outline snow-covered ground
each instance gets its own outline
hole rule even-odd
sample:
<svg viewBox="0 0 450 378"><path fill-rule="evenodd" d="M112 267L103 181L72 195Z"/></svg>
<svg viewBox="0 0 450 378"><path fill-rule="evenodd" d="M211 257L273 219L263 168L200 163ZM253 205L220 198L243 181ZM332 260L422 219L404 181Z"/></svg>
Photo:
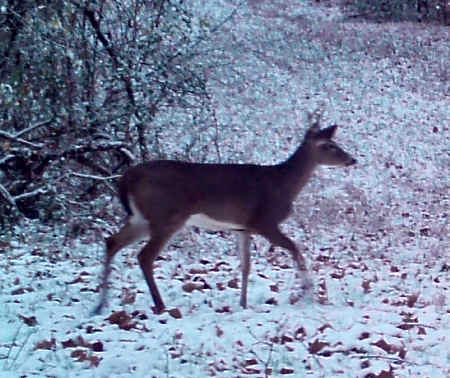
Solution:
<svg viewBox="0 0 450 378"><path fill-rule="evenodd" d="M24 224L14 239L0 238L0 377L305 377L450 377L450 199L450 97L449 90L450 32L448 27L405 23L370 24L343 22L337 8L294 8L285 10L291 17L256 6L253 0L247 12L238 13L233 27L238 36L267 28L266 44L257 48L267 54L256 59L247 37L240 41L241 50L234 59L237 70L249 80L241 85L216 85L213 89L219 122L228 123L236 132L223 144L224 158L234 150L242 151L237 160L269 164L286 158L302 136L302 113L325 101L325 122L342 125L336 140L360 162L356 167L320 170L296 201L295 212L283 228L304 251L315 283L312 297L296 298L294 269L287 251L272 248L263 238L253 238L248 310L239 308L239 264L233 236L194 229L181 233L163 253L157 263L156 278L169 311L159 316L151 312L152 301L136 261L137 246L120 253L114 264L108 305L100 316L90 314L97 301L103 249L88 236L76 239L61 236L60 229ZM270 39L284 25L288 30L282 39ZM244 71L260 63L258 70Z"/></svg>

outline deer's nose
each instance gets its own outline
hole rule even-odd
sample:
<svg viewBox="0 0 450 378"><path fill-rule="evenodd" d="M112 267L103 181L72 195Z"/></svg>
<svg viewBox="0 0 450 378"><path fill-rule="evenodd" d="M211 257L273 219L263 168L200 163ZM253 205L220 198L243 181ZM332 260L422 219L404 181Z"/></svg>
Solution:
<svg viewBox="0 0 450 378"><path fill-rule="evenodd" d="M346 165L349 166L353 165L357 163L357 160L353 158L351 158Z"/></svg>

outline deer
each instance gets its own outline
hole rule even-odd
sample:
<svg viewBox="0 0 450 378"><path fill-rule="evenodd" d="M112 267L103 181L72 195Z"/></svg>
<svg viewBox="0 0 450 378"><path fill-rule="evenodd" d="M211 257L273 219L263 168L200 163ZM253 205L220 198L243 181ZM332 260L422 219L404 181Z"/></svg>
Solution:
<svg viewBox="0 0 450 378"><path fill-rule="evenodd" d="M334 125L321 129L320 122L321 112L308 113L309 126L300 145L288 159L276 165L199 163L170 160L157 160L139 164L128 169L119 180L118 190L120 200L127 214L124 226L116 233L106 239L106 256L100 288L100 301L93 312L99 315L106 302L109 277L113 258L121 249L135 242L149 238L137 257L155 306L151 309L156 315L165 312L165 306L154 277L155 260L172 237L185 226L196 226L215 231L233 231L237 233L241 263L241 282L240 305L247 309L247 292L250 269L250 253L251 235L261 235L273 245L283 248L290 252L298 275L302 279L301 288L307 290L314 286L309 276L305 259L295 243L280 231L280 225L291 213L294 201L319 166L350 166L356 164L356 159L342 149L333 139L338 126Z"/></svg>

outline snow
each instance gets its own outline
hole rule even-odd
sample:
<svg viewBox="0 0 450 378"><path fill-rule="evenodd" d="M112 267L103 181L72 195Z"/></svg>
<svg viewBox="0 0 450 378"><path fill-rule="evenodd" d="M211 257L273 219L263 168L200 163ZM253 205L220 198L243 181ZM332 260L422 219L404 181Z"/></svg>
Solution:
<svg viewBox="0 0 450 378"><path fill-rule="evenodd" d="M265 8L241 10L230 30L241 35L242 55L233 57L235 66L248 81L238 88L238 77L230 76L225 86L217 83L213 90L219 120L236 131L223 146L222 156L232 156L241 161L272 163L287 157L298 142L297 134L303 111L312 109L325 98L327 112L325 122L342 124L336 139L357 156L358 166L342 169L321 169L297 200L293 217L282 227L304 251L315 285L311 297L297 295L295 274L288 252L271 248L263 238L253 238L248 310L239 307L239 261L233 236L194 230L182 232L162 254L156 269L156 279L169 311L157 316L151 311L152 301L136 260L137 246L123 251L114 261L108 305L101 315L90 314L97 302L104 246L88 236L73 240L59 229L24 223L12 239L6 235L0 239L0 377L265 377L450 377L449 215L450 109L448 82L443 76L449 62L448 28L432 25L343 23L335 8L297 8L289 1L291 22ZM257 59L244 46L267 24L267 35L274 36L281 26L294 28L301 16L308 27L296 50L282 62L291 46L285 39L260 40L266 55ZM230 2L223 1L217 16L226 17ZM187 282L195 284L192 293L183 287ZM307 18L321 19L312 26ZM201 10L208 13L210 1Z"/></svg>

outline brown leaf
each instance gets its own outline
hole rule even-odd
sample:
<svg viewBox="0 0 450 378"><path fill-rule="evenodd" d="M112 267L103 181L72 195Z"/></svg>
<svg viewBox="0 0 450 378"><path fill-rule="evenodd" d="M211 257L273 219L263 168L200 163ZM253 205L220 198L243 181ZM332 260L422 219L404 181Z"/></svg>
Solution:
<svg viewBox="0 0 450 378"><path fill-rule="evenodd" d="M282 335L281 340L281 344L289 343L294 342L294 338L292 336L286 335Z"/></svg>
<svg viewBox="0 0 450 378"><path fill-rule="evenodd" d="M56 347L56 342L55 338L52 338L50 341L44 340L36 344L35 349L36 350L40 349L45 350L54 350Z"/></svg>
<svg viewBox="0 0 450 378"><path fill-rule="evenodd" d="M273 305L277 305L278 303L278 301L273 297L270 298L265 301L265 304Z"/></svg>
<svg viewBox="0 0 450 378"><path fill-rule="evenodd" d="M100 341L98 341L91 344L91 349L95 352L102 352L104 351L104 347L102 342Z"/></svg>
<svg viewBox="0 0 450 378"><path fill-rule="evenodd" d="M82 347L91 348L91 347L90 343L85 340L80 336L78 336L74 339L69 339L66 341L62 341L61 343L64 348Z"/></svg>
<svg viewBox="0 0 450 378"><path fill-rule="evenodd" d="M102 332L103 331L99 328L93 328L95 327L91 325L87 325L86 329L86 333L89 334L90 334L98 332Z"/></svg>
<svg viewBox="0 0 450 378"><path fill-rule="evenodd" d="M261 369L251 368L244 367L244 369L242 371L243 374L250 375L259 375L261 373Z"/></svg>
<svg viewBox="0 0 450 378"><path fill-rule="evenodd" d="M408 330L414 327L414 325L412 324L404 323L400 325L397 328L404 330Z"/></svg>
<svg viewBox="0 0 450 378"><path fill-rule="evenodd" d="M11 292L11 295L21 295L25 293L25 289L23 288L19 288L14 290Z"/></svg>
<svg viewBox="0 0 450 378"><path fill-rule="evenodd" d="M86 282L81 275L81 273L78 277L71 281L65 283L69 285L79 283L84 283Z"/></svg>
<svg viewBox="0 0 450 378"><path fill-rule="evenodd" d="M224 333L224 332L217 324L216 327L216 336L218 337L222 337Z"/></svg>
<svg viewBox="0 0 450 378"><path fill-rule="evenodd" d="M185 283L182 287L182 290L186 292L191 293L196 290L201 291L203 288L203 284L191 282L187 282L189 283Z"/></svg>
<svg viewBox="0 0 450 378"><path fill-rule="evenodd" d="M276 292L277 293L279 292L279 288L277 284L273 284L269 286L269 287L272 292Z"/></svg>
<svg viewBox="0 0 450 378"><path fill-rule="evenodd" d="M410 295L407 299L407 303L408 307L413 307L417 301L419 297L419 293L418 293Z"/></svg>
<svg viewBox="0 0 450 378"><path fill-rule="evenodd" d="M168 309L169 316L170 314L173 318L177 319L181 319L182 318L182 314L180 310L178 308L174 308L169 310Z"/></svg>
<svg viewBox="0 0 450 378"><path fill-rule="evenodd" d="M394 371L393 373L392 367L389 371L385 370L380 371L380 373L378 374L374 374L372 373L368 375L365 376L368 378L395 378Z"/></svg>
<svg viewBox="0 0 450 378"><path fill-rule="evenodd" d="M327 323L318 328L318 331L322 333L327 329L329 328L332 329L334 328L329 324Z"/></svg>
<svg viewBox="0 0 450 378"><path fill-rule="evenodd" d="M388 353L392 353L392 345L388 344L384 339L381 339L376 342L371 343L371 345L377 346L379 348L383 350Z"/></svg>
<svg viewBox="0 0 450 378"><path fill-rule="evenodd" d="M366 332L362 332L358 339L361 340L362 340L366 339L370 337L370 333Z"/></svg>
<svg viewBox="0 0 450 378"><path fill-rule="evenodd" d="M217 282L216 285L217 289L220 291L226 290L226 287L224 283L222 282Z"/></svg>
<svg viewBox="0 0 450 378"><path fill-rule="evenodd" d="M231 307L229 306L224 306L215 310L218 313L231 313L232 311Z"/></svg>
<svg viewBox="0 0 450 378"><path fill-rule="evenodd" d="M370 362L367 360L366 360L362 362L360 366L361 366L361 369L368 369L366 368L370 367Z"/></svg>
<svg viewBox="0 0 450 378"><path fill-rule="evenodd" d="M78 344L72 339L70 339L66 341L62 341L61 343L64 349L65 348L73 348L78 346Z"/></svg>
<svg viewBox="0 0 450 378"><path fill-rule="evenodd" d="M295 332L294 336L296 340L303 340L306 336L307 335L306 331L303 327L299 327Z"/></svg>
<svg viewBox="0 0 450 378"><path fill-rule="evenodd" d="M420 232L419 230L421 236L431 236L431 232L430 228L426 227L421 229L420 228Z"/></svg>
<svg viewBox="0 0 450 378"><path fill-rule="evenodd" d="M82 362L89 361L91 366L92 367L96 367L100 364L101 358L95 356L89 355L88 354L85 350L76 350L71 353L71 357L75 358L77 362Z"/></svg>
<svg viewBox="0 0 450 378"><path fill-rule="evenodd" d="M131 315L135 320L136 318L140 320L147 320L148 318L147 314L145 312L137 310L136 310L132 312Z"/></svg>
<svg viewBox="0 0 450 378"><path fill-rule="evenodd" d="M20 318L26 325L31 326L36 326L38 324L37 320L35 316L28 317L21 315L19 315Z"/></svg>
<svg viewBox="0 0 450 378"><path fill-rule="evenodd" d="M319 352L324 348L330 345L326 342L322 342L317 339L314 342L310 343L309 344L309 349L308 347L309 352L313 354L317 354Z"/></svg>
<svg viewBox="0 0 450 378"><path fill-rule="evenodd" d="M343 269L337 269L337 270L331 273L330 276L335 279L342 279L345 275L345 270Z"/></svg>
<svg viewBox="0 0 450 378"><path fill-rule="evenodd" d="M370 289L371 281L368 280L364 280L362 284L363 285L361 285L364 290L364 293L369 293L371 288Z"/></svg>
<svg viewBox="0 0 450 378"><path fill-rule="evenodd" d="M115 324L118 325L120 329L129 330L136 327L136 322L132 320L131 316L124 311L117 311L119 312L114 312L107 318L105 319L108 320L111 324Z"/></svg>
<svg viewBox="0 0 450 378"><path fill-rule="evenodd" d="M201 269L199 269L193 268L189 270L189 273L193 275L203 274L207 274L208 272L208 270L203 268Z"/></svg>
<svg viewBox="0 0 450 378"><path fill-rule="evenodd" d="M235 279L231 279L233 280L228 281L228 287L231 288L238 289L239 287L238 279L236 277Z"/></svg>

